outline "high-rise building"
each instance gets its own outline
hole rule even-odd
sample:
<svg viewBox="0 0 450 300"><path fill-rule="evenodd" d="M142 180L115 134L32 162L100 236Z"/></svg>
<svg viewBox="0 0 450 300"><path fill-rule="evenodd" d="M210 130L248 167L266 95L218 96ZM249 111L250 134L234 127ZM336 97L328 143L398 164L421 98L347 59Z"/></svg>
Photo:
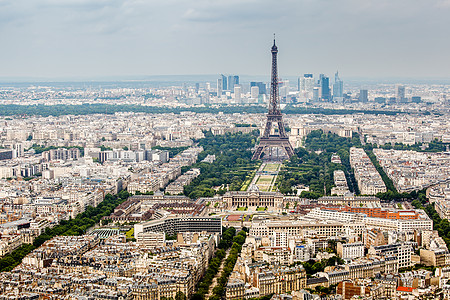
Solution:
<svg viewBox="0 0 450 300"><path fill-rule="evenodd" d="M319 87L314 87L313 90L313 94L312 101L314 102L318 102L319 100L319 93L320 95L319 90L320 90Z"/></svg>
<svg viewBox="0 0 450 300"><path fill-rule="evenodd" d="M396 98L397 102L403 102L405 99L405 86L401 85L398 85L397 88Z"/></svg>
<svg viewBox="0 0 450 300"><path fill-rule="evenodd" d="M324 74L320 74L319 81L320 95L320 99L324 101L330 101L331 96L330 94L329 77L325 76Z"/></svg>
<svg viewBox="0 0 450 300"><path fill-rule="evenodd" d="M266 94L266 84L262 82L250 82L250 87L258 86L257 87L259 88L259 94Z"/></svg>
<svg viewBox="0 0 450 300"><path fill-rule="evenodd" d="M199 83L195 83L195 93L198 94L199 92L200 84Z"/></svg>
<svg viewBox="0 0 450 300"><path fill-rule="evenodd" d="M340 78L338 72L336 72L335 75L335 81L333 85L333 100L340 101L343 97L343 82Z"/></svg>
<svg viewBox="0 0 450 300"><path fill-rule="evenodd" d="M237 103L241 103L241 86L237 85L235 85L234 88L234 94L235 102Z"/></svg>
<svg viewBox="0 0 450 300"><path fill-rule="evenodd" d="M313 91L314 85L314 81L313 74L304 74L303 77L300 78L300 91L309 93Z"/></svg>
<svg viewBox="0 0 450 300"><path fill-rule="evenodd" d="M285 100L287 97L289 93L289 80L282 80L284 81L279 81L279 95L281 99Z"/></svg>
<svg viewBox="0 0 450 300"><path fill-rule="evenodd" d="M222 85L222 90L224 91L228 90L227 79L227 77L222 74L221 73Z"/></svg>
<svg viewBox="0 0 450 300"><path fill-rule="evenodd" d="M223 92L223 80L222 78L218 78L217 81L217 97L219 97L220 98Z"/></svg>
<svg viewBox="0 0 450 300"><path fill-rule="evenodd" d="M359 97L359 101L362 102L368 102L368 90L364 89L361 89L360 92Z"/></svg>
<svg viewBox="0 0 450 300"><path fill-rule="evenodd" d="M259 87L257 86L251 86L251 98L256 99L258 99L259 93Z"/></svg>
<svg viewBox="0 0 450 300"><path fill-rule="evenodd" d="M234 75L230 75L229 77L228 75L228 90L233 91L235 85L239 85L239 76Z"/></svg>

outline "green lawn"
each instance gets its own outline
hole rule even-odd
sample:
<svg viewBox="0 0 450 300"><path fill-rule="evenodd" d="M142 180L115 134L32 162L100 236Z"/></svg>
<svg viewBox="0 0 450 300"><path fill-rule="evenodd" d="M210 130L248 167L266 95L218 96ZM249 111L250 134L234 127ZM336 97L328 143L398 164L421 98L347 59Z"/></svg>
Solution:
<svg viewBox="0 0 450 300"><path fill-rule="evenodd" d="M126 238L129 239L135 238L134 237L134 227L132 228L128 231L126 233Z"/></svg>
<svg viewBox="0 0 450 300"><path fill-rule="evenodd" d="M264 168L264 171L278 171L278 170L280 166L280 164L266 164Z"/></svg>
<svg viewBox="0 0 450 300"><path fill-rule="evenodd" d="M258 206L257 211L265 211L268 209L265 207L259 207Z"/></svg>
<svg viewBox="0 0 450 300"><path fill-rule="evenodd" d="M245 207L239 207L238 206L237 211L245 211L248 209Z"/></svg>
<svg viewBox="0 0 450 300"><path fill-rule="evenodd" d="M263 175L259 177L256 183L257 184L270 184L272 181L274 177L274 176L267 175Z"/></svg>

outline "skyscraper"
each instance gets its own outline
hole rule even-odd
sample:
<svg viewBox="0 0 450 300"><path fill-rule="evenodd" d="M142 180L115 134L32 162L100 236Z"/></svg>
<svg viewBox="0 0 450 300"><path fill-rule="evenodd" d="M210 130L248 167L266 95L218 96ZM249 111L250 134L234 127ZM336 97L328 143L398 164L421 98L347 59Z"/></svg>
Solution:
<svg viewBox="0 0 450 300"><path fill-rule="evenodd" d="M259 93L259 87L257 86L251 86L251 98L256 99L258 99Z"/></svg>
<svg viewBox="0 0 450 300"><path fill-rule="evenodd" d="M396 100L397 102L401 102L405 101L405 86L403 85L398 85L397 87Z"/></svg>
<svg viewBox="0 0 450 300"><path fill-rule="evenodd" d="M234 95L235 101L236 103L240 103L242 102L241 95L241 86L239 85L235 85L234 88Z"/></svg>
<svg viewBox="0 0 450 300"><path fill-rule="evenodd" d="M234 86L239 84L239 76L235 75L231 75L229 76L228 77L228 90L233 91L234 87Z"/></svg>
<svg viewBox="0 0 450 300"><path fill-rule="evenodd" d="M223 92L223 80L222 78L218 78L217 81L217 97L219 97L220 98Z"/></svg>
<svg viewBox="0 0 450 300"><path fill-rule="evenodd" d="M343 96L343 82L339 77L339 75L337 71L335 74L335 81L333 85L333 100L340 102L342 100Z"/></svg>
<svg viewBox="0 0 450 300"><path fill-rule="evenodd" d="M303 77L300 78L300 91L309 93L313 91L314 85L314 81L313 74L304 74Z"/></svg>
<svg viewBox="0 0 450 300"><path fill-rule="evenodd" d="M266 84L262 82L250 82L250 87L258 86L257 87L259 88L259 94L266 94Z"/></svg>
<svg viewBox="0 0 450 300"><path fill-rule="evenodd" d="M314 102L318 102L319 100L319 89L320 91L319 87L315 87L313 88L313 92L312 101Z"/></svg>
<svg viewBox="0 0 450 300"><path fill-rule="evenodd" d="M222 90L226 90L224 91L228 90L227 79L227 77L222 74L221 73L222 85Z"/></svg>
<svg viewBox="0 0 450 300"><path fill-rule="evenodd" d="M282 100L286 100L287 97L289 93L289 80L281 80L283 81L279 81L279 95Z"/></svg>
<svg viewBox="0 0 450 300"><path fill-rule="evenodd" d="M368 102L368 90L366 89L361 89L360 92L359 97L359 101L362 102Z"/></svg>
<svg viewBox="0 0 450 300"><path fill-rule="evenodd" d="M320 98L324 101L330 101L331 96L330 94L329 77L325 76L324 74L320 74L319 81L320 94Z"/></svg>

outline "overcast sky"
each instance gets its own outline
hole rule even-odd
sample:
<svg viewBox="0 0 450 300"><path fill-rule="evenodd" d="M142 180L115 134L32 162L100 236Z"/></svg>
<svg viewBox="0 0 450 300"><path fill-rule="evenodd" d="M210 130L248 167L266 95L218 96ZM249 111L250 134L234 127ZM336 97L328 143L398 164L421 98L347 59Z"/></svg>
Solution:
<svg viewBox="0 0 450 300"><path fill-rule="evenodd" d="M159 75L178 74L210 74L227 73L265 75L270 72L270 51L273 33L276 33L279 50L279 72L281 76L309 73L324 73L332 76L338 68L342 77L377 77L450 78L450 0L193 0L0 0L0 77L78 77Z"/></svg>

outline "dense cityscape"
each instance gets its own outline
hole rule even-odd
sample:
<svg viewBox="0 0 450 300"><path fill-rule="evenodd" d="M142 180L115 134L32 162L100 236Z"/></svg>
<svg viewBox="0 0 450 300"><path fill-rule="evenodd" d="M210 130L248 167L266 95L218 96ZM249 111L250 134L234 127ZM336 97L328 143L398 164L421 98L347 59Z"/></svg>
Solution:
<svg viewBox="0 0 450 300"><path fill-rule="evenodd" d="M238 76L219 75L216 82L182 83L159 87L133 87L128 83L105 83L112 87L76 87L47 84L3 84L0 91L2 111L0 123L1 270L0 299L348 299L414 299L439 295L442 299L450 296L449 212L450 208L450 160L449 85L374 85L372 90L357 90L343 82L337 73L333 84L323 73L316 78L311 74L300 75L295 85L286 80L277 80L275 84L260 81L240 82ZM275 118L266 137L268 116L284 113ZM270 90L275 85L280 90L275 105ZM281 150L269 142L282 143ZM290 156L282 147L292 147Z"/></svg>
<svg viewBox="0 0 450 300"><path fill-rule="evenodd" d="M410 1L282 1L207 1L1 0L0 5L0 261L0 300L397 300L450 300L450 61L448 57L449 0Z"/></svg>

